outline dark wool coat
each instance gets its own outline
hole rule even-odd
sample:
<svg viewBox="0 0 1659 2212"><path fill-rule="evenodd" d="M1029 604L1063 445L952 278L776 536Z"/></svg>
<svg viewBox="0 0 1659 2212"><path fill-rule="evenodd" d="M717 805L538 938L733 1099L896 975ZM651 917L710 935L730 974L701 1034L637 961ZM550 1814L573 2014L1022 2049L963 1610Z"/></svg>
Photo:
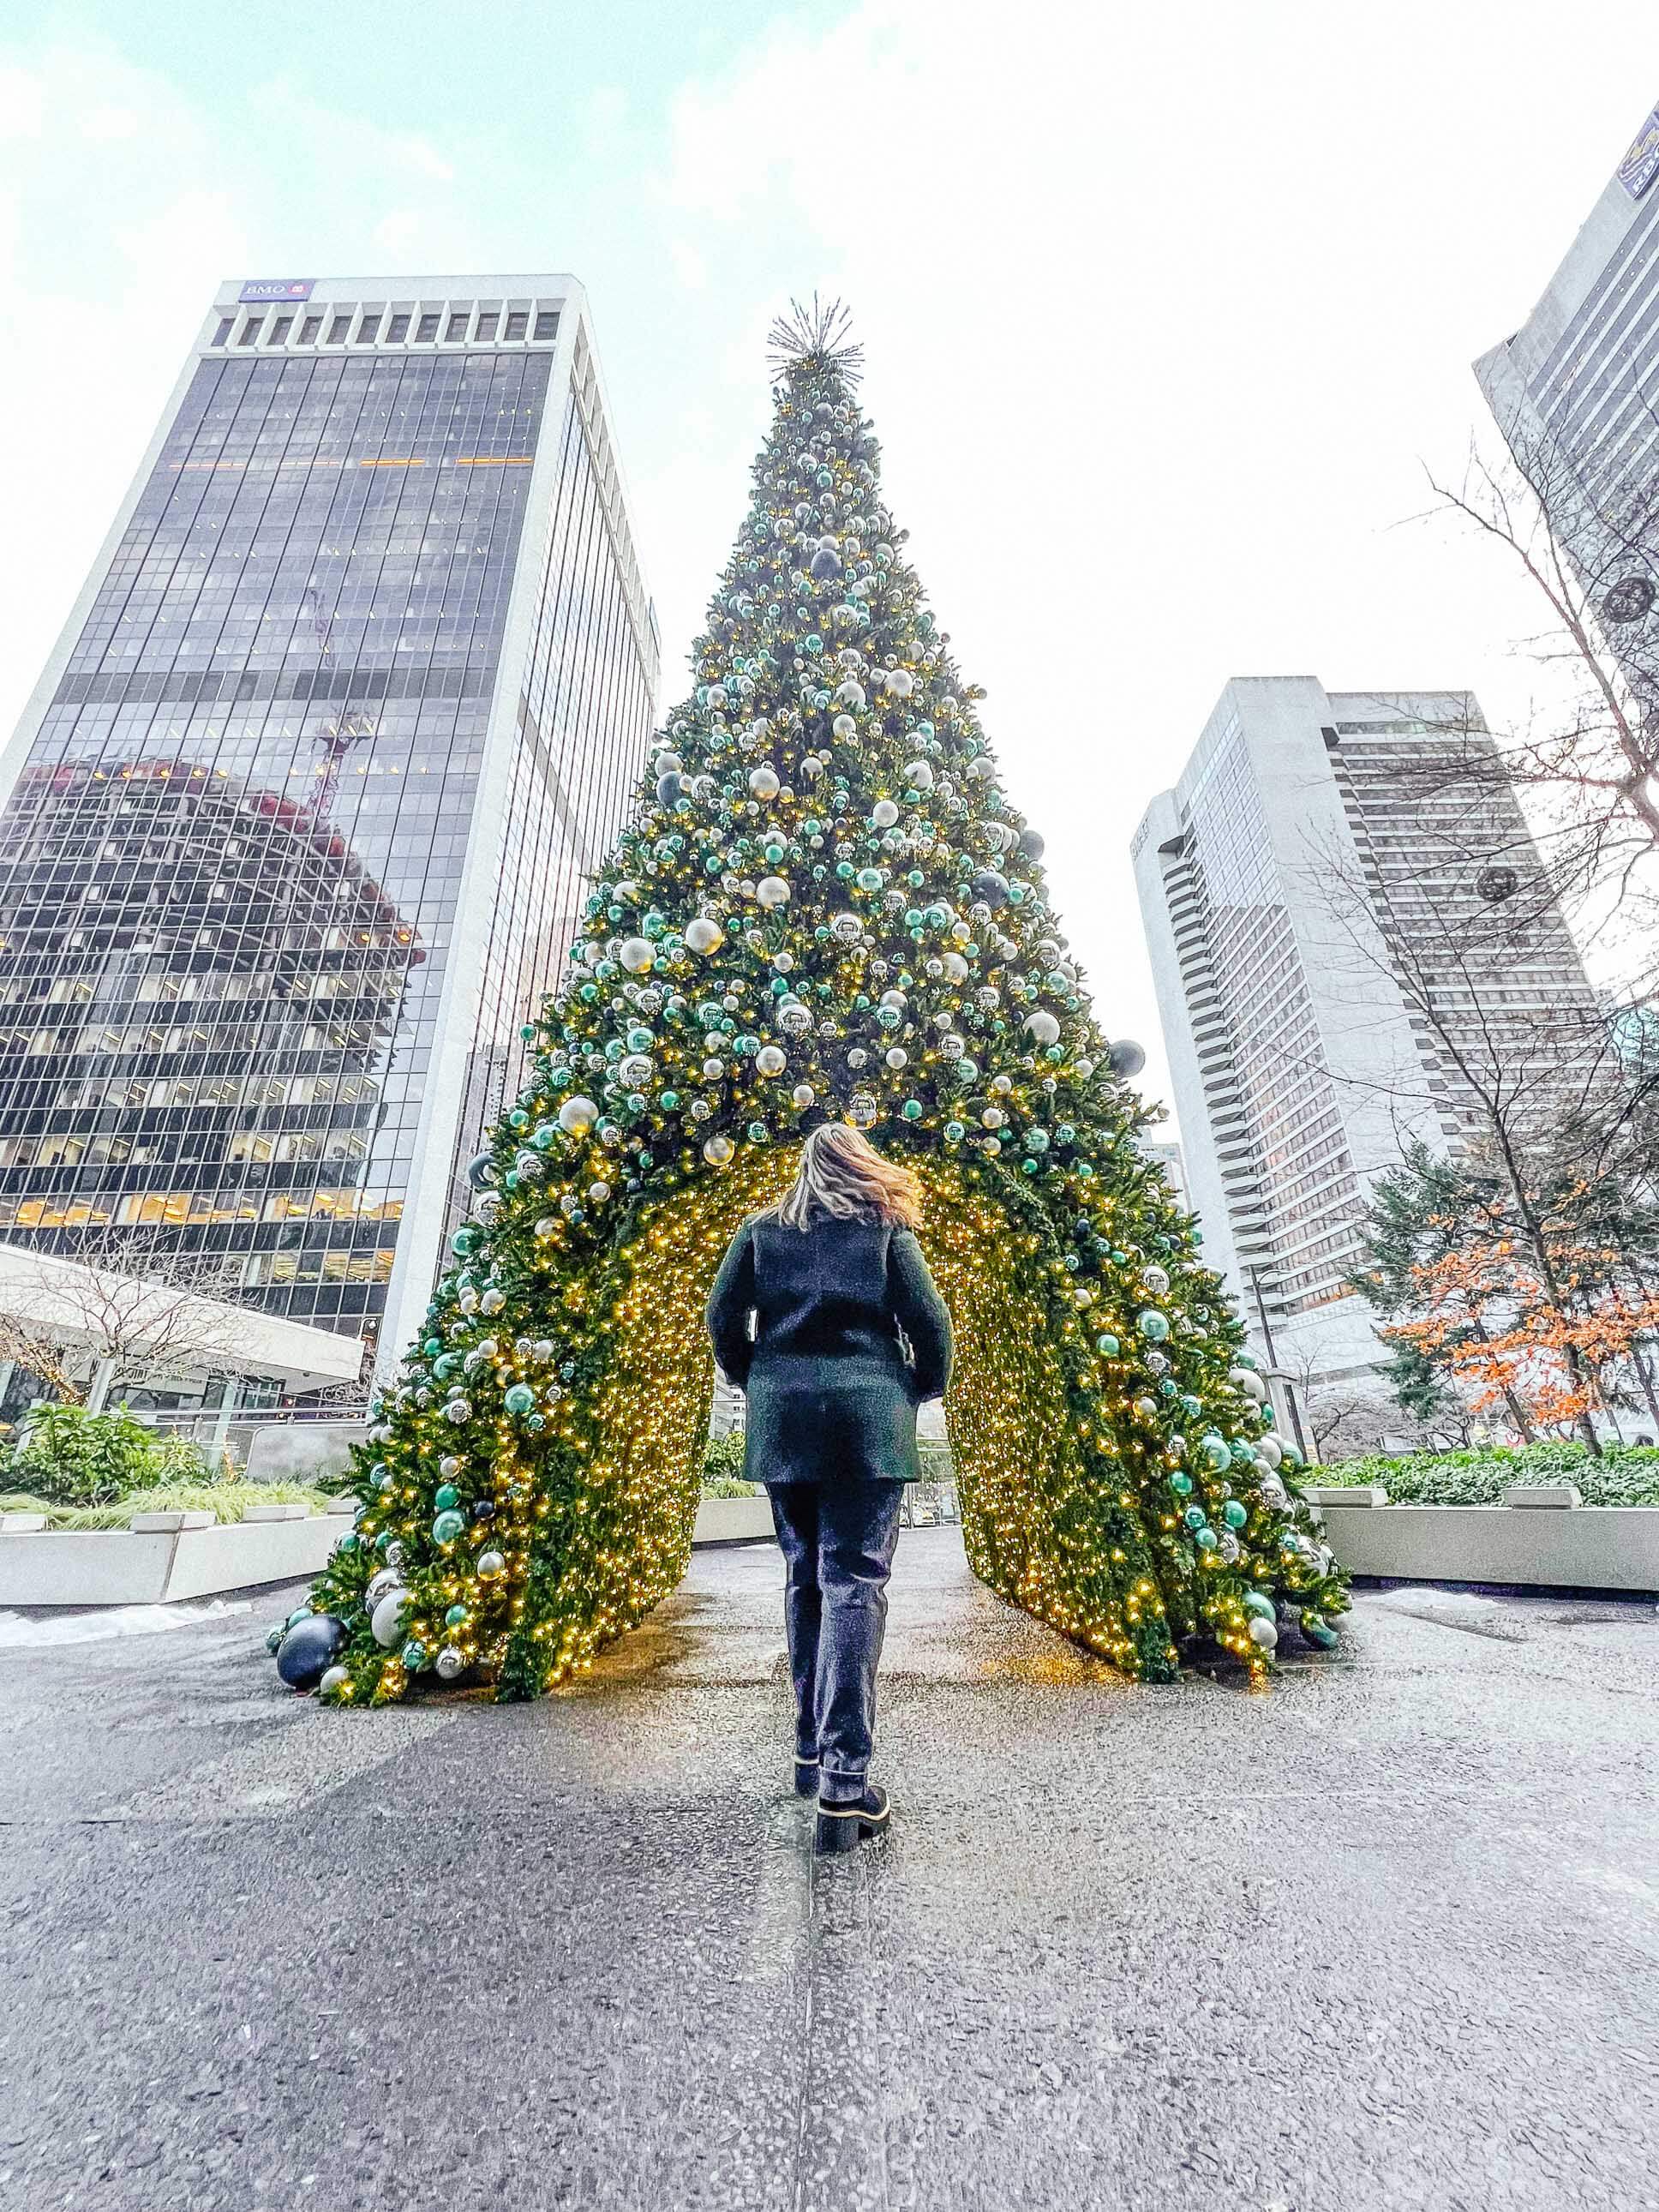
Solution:
<svg viewBox="0 0 1659 2212"><path fill-rule="evenodd" d="M914 1234L877 1220L821 1218L804 1232L763 1213L745 1223L728 1249L711 1294L707 1319L717 1362L728 1378L748 1394L745 1475L762 1483L845 1483L863 1480L917 1480L916 1407L947 1389L952 1353L951 1322Z"/></svg>

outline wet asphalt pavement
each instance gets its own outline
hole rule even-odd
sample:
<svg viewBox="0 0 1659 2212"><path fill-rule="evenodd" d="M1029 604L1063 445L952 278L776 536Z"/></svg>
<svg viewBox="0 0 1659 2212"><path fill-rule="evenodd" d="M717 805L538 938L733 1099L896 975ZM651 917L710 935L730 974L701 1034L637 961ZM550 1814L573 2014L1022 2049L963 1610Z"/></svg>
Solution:
<svg viewBox="0 0 1659 2212"><path fill-rule="evenodd" d="M701 1553L682 1592L577 1690L530 1708L465 1702L337 1717L281 1690L258 1633L283 1605L148 1638L0 1654L0 2203L9 2212L265 2212L279 2207L799 2212L857 2207L1288 2212L1659 2207L1659 1619L1651 1605L1486 1600L1427 1591L1362 1595L1337 1657L1293 1662L1265 1693L1203 1678L1132 1690L973 1584L954 1529L902 1538L884 1672L881 1766L896 1806L895 1832L848 1861L811 1863L808 1811L792 1796L775 1550Z"/></svg>

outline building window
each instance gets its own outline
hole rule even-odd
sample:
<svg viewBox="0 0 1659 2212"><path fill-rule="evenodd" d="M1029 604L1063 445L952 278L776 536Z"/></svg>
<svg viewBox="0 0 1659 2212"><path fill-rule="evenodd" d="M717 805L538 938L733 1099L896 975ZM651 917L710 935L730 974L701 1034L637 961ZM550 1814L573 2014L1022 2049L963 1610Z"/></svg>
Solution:
<svg viewBox="0 0 1659 2212"><path fill-rule="evenodd" d="M559 319L557 311L539 311L535 318L534 337L538 342L547 342L556 339Z"/></svg>
<svg viewBox="0 0 1659 2212"><path fill-rule="evenodd" d="M421 314L417 330L417 342L422 343L436 342L439 333L440 316L437 311Z"/></svg>
<svg viewBox="0 0 1659 2212"><path fill-rule="evenodd" d="M374 343L379 337L381 319L378 313L366 313L360 326L356 342L362 344Z"/></svg>
<svg viewBox="0 0 1659 2212"><path fill-rule="evenodd" d="M496 337L500 317L496 313L481 313L478 319L477 334L478 341L493 340Z"/></svg>
<svg viewBox="0 0 1659 2212"><path fill-rule="evenodd" d="M403 343L407 337L410 318L408 313L395 313L391 318L386 334L387 343Z"/></svg>
<svg viewBox="0 0 1659 2212"><path fill-rule="evenodd" d="M447 342L452 343L465 343L470 319L470 309L450 313L447 334Z"/></svg>
<svg viewBox="0 0 1659 2212"><path fill-rule="evenodd" d="M275 319L266 343L272 346L285 345L293 325L293 316L282 316Z"/></svg>
<svg viewBox="0 0 1659 2212"><path fill-rule="evenodd" d="M250 317L244 325L238 340L239 344L243 347L249 347L256 344L264 320L264 317Z"/></svg>
<svg viewBox="0 0 1659 2212"><path fill-rule="evenodd" d="M352 319L351 313L348 312L333 316L328 335L327 343L331 345L343 345L349 337Z"/></svg>
<svg viewBox="0 0 1659 2212"><path fill-rule="evenodd" d="M307 346L315 344L321 329L322 319L320 316L308 315L303 319L297 343Z"/></svg>
<svg viewBox="0 0 1659 2212"><path fill-rule="evenodd" d="M234 325L234 318L226 317L220 319L212 343L215 347L222 347L227 342Z"/></svg>
<svg viewBox="0 0 1659 2212"><path fill-rule="evenodd" d="M528 322L527 312L510 312L506 319L505 337L509 340L522 340L526 335Z"/></svg>

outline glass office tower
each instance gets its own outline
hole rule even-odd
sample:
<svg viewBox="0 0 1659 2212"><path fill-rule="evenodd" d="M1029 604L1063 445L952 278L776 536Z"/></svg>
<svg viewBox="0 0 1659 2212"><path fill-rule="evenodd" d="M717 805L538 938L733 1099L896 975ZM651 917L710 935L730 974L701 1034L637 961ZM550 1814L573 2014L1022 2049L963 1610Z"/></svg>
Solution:
<svg viewBox="0 0 1659 2212"><path fill-rule="evenodd" d="M233 283L222 289L137 478L8 755L0 830L0 1237L64 1250L86 1226L131 1227L171 1246L231 1253L244 1291L273 1312L400 1345L420 1319L456 1205L457 1176L523 1070L519 1024L558 975L591 873L625 813L653 717L659 659L580 286L563 276Z"/></svg>

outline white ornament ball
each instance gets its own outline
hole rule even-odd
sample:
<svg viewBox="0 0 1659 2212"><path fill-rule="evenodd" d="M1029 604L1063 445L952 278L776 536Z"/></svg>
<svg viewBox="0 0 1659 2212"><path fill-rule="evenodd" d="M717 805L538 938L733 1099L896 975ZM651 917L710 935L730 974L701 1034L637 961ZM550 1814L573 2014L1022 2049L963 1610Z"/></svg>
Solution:
<svg viewBox="0 0 1659 2212"><path fill-rule="evenodd" d="M586 1195L588 1202L597 1206L605 1205L611 1194L611 1186L603 1182L596 1181L588 1186Z"/></svg>
<svg viewBox="0 0 1659 2212"><path fill-rule="evenodd" d="M684 933L684 941L689 950L700 956L708 956L717 951L724 939L724 933L713 920L704 917L696 917L687 924Z"/></svg>
<svg viewBox="0 0 1659 2212"><path fill-rule="evenodd" d="M919 792L926 792L931 790L936 779L932 763L924 758L919 758L906 764L903 772L907 786Z"/></svg>
<svg viewBox="0 0 1659 2212"><path fill-rule="evenodd" d="M464 1653L453 1644L442 1648L435 1656L435 1670L441 1680L453 1680L464 1672L466 1663Z"/></svg>
<svg viewBox="0 0 1659 2212"><path fill-rule="evenodd" d="M862 934L863 925L859 915L848 912L842 912L834 916L830 926L833 935L842 944L850 945L857 943Z"/></svg>
<svg viewBox="0 0 1659 2212"><path fill-rule="evenodd" d="M1270 1432L1256 1441L1255 1447L1256 1456L1276 1474L1282 1463L1284 1449L1283 1442L1275 1435Z"/></svg>
<svg viewBox="0 0 1659 2212"><path fill-rule="evenodd" d="M907 1066L908 1061L908 1053L902 1047L895 1046L889 1048L884 1054L885 1063L889 1068L897 1071Z"/></svg>
<svg viewBox="0 0 1659 2212"><path fill-rule="evenodd" d="M655 957L654 948L647 939L639 937L631 937L623 940L619 949L618 957L622 965L631 972L637 973L650 969Z"/></svg>
<svg viewBox="0 0 1659 2212"><path fill-rule="evenodd" d="M371 1618L371 1630L376 1642L382 1649L391 1649L403 1640L402 1620L408 1597L406 1589L399 1588L387 1592L375 1605Z"/></svg>
<svg viewBox="0 0 1659 2212"><path fill-rule="evenodd" d="M318 1685L319 1694L329 1694L346 1683L349 1679L348 1670L343 1666L334 1665L325 1670Z"/></svg>
<svg viewBox="0 0 1659 2212"><path fill-rule="evenodd" d="M815 1103L816 1094L812 1085L804 1083L795 1086L792 1093L792 1100L796 1108L804 1110Z"/></svg>
<svg viewBox="0 0 1659 2212"><path fill-rule="evenodd" d="M1227 1380L1231 1386L1258 1405L1265 1402L1267 1393L1266 1386L1260 1376L1251 1370L1237 1367L1230 1370Z"/></svg>
<svg viewBox="0 0 1659 2212"><path fill-rule="evenodd" d="M732 1139L721 1133L716 1133L707 1139L702 1146L703 1158L711 1164L721 1167L732 1159L735 1149Z"/></svg>
<svg viewBox="0 0 1659 2212"><path fill-rule="evenodd" d="M831 725L832 735L843 741L849 740L856 736L858 725L852 714L844 713L835 716Z"/></svg>
<svg viewBox="0 0 1659 2212"><path fill-rule="evenodd" d="M900 811L896 804L889 798L877 801L872 811L871 819L874 827L883 830L893 827L899 821Z"/></svg>
<svg viewBox="0 0 1659 2212"><path fill-rule="evenodd" d="M1252 1641L1261 1649L1270 1651L1276 1648L1279 1638L1279 1632L1275 1623L1262 1617L1252 1617L1249 1624L1248 1632Z"/></svg>
<svg viewBox="0 0 1659 2212"><path fill-rule="evenodd" d="M1028 1017L1024 1025L1036 1043L1043 1047L1058 1042L1060 1033L1060 1024L1053 1014L1045 1011L1039 1011Z"/></svg>
<svg viewBox="0 0 1659 2212"><path fill-rule="evenodd" d="M884 681L886 689L896 696L902 699L908 697L915 689L915 678L908 670L901 668L887 672Z"/></svg>
<svg viewBox="0 0 1659 2212"><path fill-rule="evenodd" d="M755 895L757 902L762 907L769 909L780 908L787 902L791 896L789 884L779 876L769 876L763 878L757 884Z"/></svg>
<svg viewBox="0 0 1659 2212"><path fill-rule="evenodd" d="M749 787L753 795L761 799L769 799L776 795L780 788L780 779L770 767L761 765L751 770L748 779Z"/></svg>
<svg viewBox="0 0 1659 2212"><path fill-rule="evenodd" d="M477 1571L481 1577L492 1578L500 1575L505 1571L506 1562L504 1556L500 1551L493 1548L485 1551L479 1555L477 1565Z"/></svg>
<svg viewBox="0 0 1659 2212"><path fill-rule="evenodd" d="M582 1134L591 1129L599 1118L599 1109L591 1098L578 1093L565 1100L559 1108L557 1117L559 1126L567 1134ZM486 1293L483 1301L487 1310L494 1310L487 1304L489 1294Z"/></svg>
<svg viewBox="0 0 1659 2212"><path fill-rule="evenodd" d="M773 1045L768 1045L761 1048L755 1056L757 1070L764 1076L774 1077L782 1074L787 1067L787 1056L781 1049Z"/></svg>

